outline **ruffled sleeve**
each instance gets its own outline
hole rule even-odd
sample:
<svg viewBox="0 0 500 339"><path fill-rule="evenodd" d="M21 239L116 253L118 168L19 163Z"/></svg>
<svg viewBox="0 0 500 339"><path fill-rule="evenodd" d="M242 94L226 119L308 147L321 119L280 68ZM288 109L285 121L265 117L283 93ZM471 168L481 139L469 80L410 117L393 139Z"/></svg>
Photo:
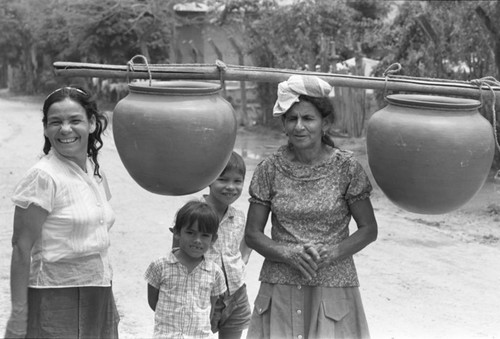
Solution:
<svg viewBox="0 0 500 339"><path fill-rule="evenodd" d="M250 194L249 203L257 203L269 206L271 205L272 193L272 179L274 171L274 168L271 163L270 159L266 159L258 164L254 172L249 188L249 196Z"/></svg>
<svg viewBox="0 0 500 339"><path fill-rule="evenodd" d="M351 204L357 201L369 198L371 192L373 188L366 173L364 169L358 161L354 158L350 158L348 174L351 179L347 189L345 197L348 203Z"/></svg>
<svg viewBox="0 0 500 339"><path fill-rule="evenodd" d="M53 209L55 196L55 184L51 176L41 169L33 168L27 172L23 179L18 183L14 190L14 193L12 199L15 205L25 209L31 204L39 206L50 213Z"/></svg>

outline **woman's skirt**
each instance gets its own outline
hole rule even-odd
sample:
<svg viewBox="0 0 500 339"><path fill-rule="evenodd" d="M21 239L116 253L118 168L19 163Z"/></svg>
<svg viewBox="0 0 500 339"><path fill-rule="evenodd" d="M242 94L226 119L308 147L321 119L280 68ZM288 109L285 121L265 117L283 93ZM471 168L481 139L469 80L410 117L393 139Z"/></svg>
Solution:
<svg viewBox="0 0 500 339"><path fill-rule="evenodd" d="M358 287L336 288L262 283L255 302L247 339L273 339L290 338L298 339L369 338L369 331Z"/></svg>
<svg viewBox="0 0 500 339"><path fill-rule="evenodd" d="M119 315L115 303L111 287L76 287L72 288L54 288L42 289L28 288L28 323L27 338L111 338L118 338L118 331Z"/></svg>

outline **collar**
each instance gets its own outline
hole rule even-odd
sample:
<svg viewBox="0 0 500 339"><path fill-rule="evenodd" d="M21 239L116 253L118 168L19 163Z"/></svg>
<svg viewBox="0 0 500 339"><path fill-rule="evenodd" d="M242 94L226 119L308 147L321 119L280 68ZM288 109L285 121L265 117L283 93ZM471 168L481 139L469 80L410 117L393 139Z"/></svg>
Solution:
<svg viewBox="0 0 500 339"><path fill-rule="evenodd" d="M56 151L52 148L48 152L47 156L55 157L56 158L74 170L78 173L83 175L84 176L93 176L94 167L92 162L88 156L86 159L86 164L87 172L86 172L79 166L73 161L63 156Z"/></svg>
<svg viewBox="0 0 500 339"><path fill-rule="evenodd" d="M179 249L177 246L170 251L168 256L166 258L166 262L171 265L182 265L179 261L177 257L175 256L174 252L178 251ZM204 257L202 261L198 264L196 268L199 268L205 271L209 271L208 267L207 266L207 262Z"/></svg>

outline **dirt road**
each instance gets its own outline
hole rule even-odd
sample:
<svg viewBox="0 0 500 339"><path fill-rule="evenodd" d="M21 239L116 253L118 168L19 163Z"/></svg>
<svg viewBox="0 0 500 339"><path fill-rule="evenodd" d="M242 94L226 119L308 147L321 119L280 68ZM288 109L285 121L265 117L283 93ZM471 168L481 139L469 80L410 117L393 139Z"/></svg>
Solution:
<svg viewBox="0 0 500 339"><path fill-rule="evenodd" d="M355 256L364 304L373 338L500 338L500 240L500 195L489 180L481 192L460 210L444 215L432 216L413 214L397 208L376 188L372 199L379 225L379 237L377 241ZM143 190L130 177L121 163L109 130L100 160L109 180L113 195L112 203L117 217L112 233L112 254L115 273L114 289L121 317L120 334L122 338L140 338L151 337L153 325L153 312L148 308L143 273L150 261L169 250L171 243L170 227L176 210L187 200L201 194L180 197L158 196ZM10 310L9 277L13 208L10 198L13 187L23 174L37 159L42 147L41 101L23 98L0 99L0 335L4 333L5 324ZM238 131L237 151L244 155L248 164L247 187L255 165L263 155L273 151L283 140L269 134L256 136L246 131ZM263 258L253 252L248 266L247 283L252 303L258 288L258 274ZM363 140L343 140L343 146L356 151L362 163L366 165ZM246 211L248 204L248 193L247 188L235 206Z"/></svg>

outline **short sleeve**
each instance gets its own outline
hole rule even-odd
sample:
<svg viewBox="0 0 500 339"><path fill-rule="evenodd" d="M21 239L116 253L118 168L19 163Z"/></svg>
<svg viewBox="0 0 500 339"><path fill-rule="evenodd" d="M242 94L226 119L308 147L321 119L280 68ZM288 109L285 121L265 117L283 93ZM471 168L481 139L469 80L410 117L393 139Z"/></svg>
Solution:
<svg viewBox="0 0 500 339"><path fill-rule="evenodd" d="M272 164L267 159L259 163L256 167L249 187L250 203L257 203L269 206L271 205L272 193L272 178L274 171Z"/></svg>
<svg viewBox="0 0 500 339"><path fill-rule="evenodd" d="M108 201L111 200L112 196L109 186L107 178L104 172L101 171L102 181L102 185L103 185L106 196L106 198Z"/></svg>
<svg viewBox="0 0 500 339"><path fill-rule="evenodd" d="M224 274L220 268L220 267L215 264L214 263L215 273L215 281L211 294L211 296L218 296L223 294L227 289Z"/></svg>
<svg viewBox="0 0 500 339"><path fill-rule="evenodd" d="M371 192L373 188L366 173L364 169L358 161L351 157L349 167L349 176L351 179L350 183L347 189L345 197L348 203L351 204L357 201L369 198Z"/></svg>
<svg viewBox="0 0 500 339"><path fill-rule="evenodd" d="M16 186L13 193L12 200L16 206L26 209L31 203L39 206L50 213L52 212L55 200L55 194L56 190L54 181L50 175L41 169L33 168L26 173L26 174Z"/></svg>
<svg viewBox="0 0 500 339"><path fill-rule="evenodd" d="M162 276L162 266L160 260L156 260L151 263L148 267L145 272L144 277L148 284L158 289L160 288Z"/></svg>

